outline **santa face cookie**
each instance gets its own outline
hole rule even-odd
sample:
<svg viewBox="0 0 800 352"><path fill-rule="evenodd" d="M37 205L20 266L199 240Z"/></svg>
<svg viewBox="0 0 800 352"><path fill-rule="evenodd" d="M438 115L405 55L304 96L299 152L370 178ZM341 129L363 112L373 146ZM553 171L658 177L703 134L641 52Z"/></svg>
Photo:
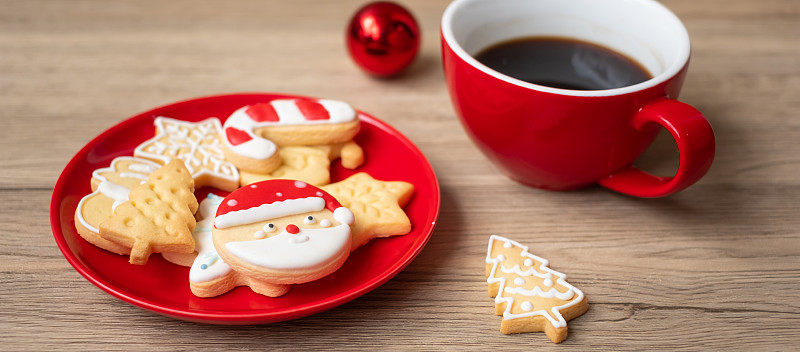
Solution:
<svg viewBox="0 0 800 352"><path fill-rule="evenodd" d="M212 231L213 243L220 258L239 274L257 282L282 285L295 284L316 280L337 270L350 254L351 234L350 226L354 221L353 213L325 191L301 181L281 180L264 181L245 186L227 196L218 207Z"/></svg>

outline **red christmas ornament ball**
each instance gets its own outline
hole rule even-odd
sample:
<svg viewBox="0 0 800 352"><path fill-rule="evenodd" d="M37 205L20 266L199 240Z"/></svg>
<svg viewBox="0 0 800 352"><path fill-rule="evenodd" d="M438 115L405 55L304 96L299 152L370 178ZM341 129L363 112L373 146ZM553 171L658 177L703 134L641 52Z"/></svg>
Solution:
<svg viewBox="0 0 800 352"><path fill-rule="evenodd" d="M347 29L346 38L347 47L351 57L363 70L370 74L381 77L389 77L397 74L410 65L419 50L420 40L419 28L412 14L403 7L395 3L382 1L370 3L359 9L351 19Z"/></svg>

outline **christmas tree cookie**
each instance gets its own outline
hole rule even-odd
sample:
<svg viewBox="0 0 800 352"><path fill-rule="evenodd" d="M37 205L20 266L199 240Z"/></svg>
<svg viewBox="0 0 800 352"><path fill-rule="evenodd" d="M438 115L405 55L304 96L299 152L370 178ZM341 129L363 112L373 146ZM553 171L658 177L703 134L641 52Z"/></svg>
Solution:
<svg viewBox="0 0 800 352"><path fill-rule="evenodd" d="M190 253L194 251L195 245L192 232L196 225L194 214L199 206L194 195L194 181L182 160L175 159L149 175L146 182L132 189L127 200L116 207L111 217L100 224L100 235L105 239L116 243L124 247L130 248L130 263L144 265L152 252L167 252Z"/></svg>
<svg viewBox="0 0 800 352"><path fill-rule="evenodd" d="M555 343L561 343L567 336L567 321L583 314L588 308L588 302L582 291L567 282L565 274L550 269L548 260L534 255L528 252L528 247L503 237L491 235L486 258L486 274L489 287L489 296L495 298L496 315L503 315L500 331L506 334L543 331Z"/></svg>

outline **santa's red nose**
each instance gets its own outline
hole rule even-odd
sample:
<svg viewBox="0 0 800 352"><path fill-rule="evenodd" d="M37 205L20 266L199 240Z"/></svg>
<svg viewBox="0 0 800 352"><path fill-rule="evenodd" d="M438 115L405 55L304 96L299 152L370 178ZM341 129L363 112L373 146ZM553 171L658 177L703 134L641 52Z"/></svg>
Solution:
<svg viewBox="0 0 800 352"><path fill-rule="evenodd" d="M295 234L299 233L300 229L295 225L294 224L290 224L286 226L286 231L291 234Z"/></svg>

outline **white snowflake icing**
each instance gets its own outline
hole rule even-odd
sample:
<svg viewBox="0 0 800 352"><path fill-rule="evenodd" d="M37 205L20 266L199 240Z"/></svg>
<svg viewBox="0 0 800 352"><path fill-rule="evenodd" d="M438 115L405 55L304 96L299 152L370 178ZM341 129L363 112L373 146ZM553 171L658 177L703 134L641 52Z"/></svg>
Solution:
<svg viewBox="0 0 800 352"><path fill-rule="evenodd" d="M154 123L159 134L139 145L135 150L135 155L146 158L158 160L165 164L175 158L182 160L191 174L196 180L204 175L238 182L239 178L238 169L231 163L225 160L224 154L221 148L219 138L221 130L220 121L216 118L211 118L195 123L183 121L165 117L157 117Z"/></svg>

